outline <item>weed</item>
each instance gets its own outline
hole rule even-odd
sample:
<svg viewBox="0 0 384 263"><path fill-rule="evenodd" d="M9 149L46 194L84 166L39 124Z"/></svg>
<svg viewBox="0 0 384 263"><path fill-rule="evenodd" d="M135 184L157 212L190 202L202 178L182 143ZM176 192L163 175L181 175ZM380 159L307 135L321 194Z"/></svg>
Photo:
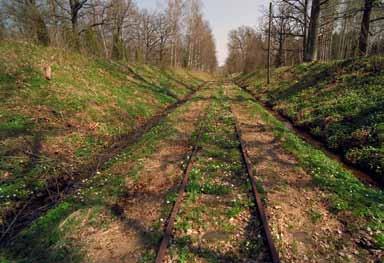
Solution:
<svg viewBox="0 0 384 263"><path fill-rule="evenodd" d="M240 200L236 199L231 202L231 205L228 211L227 212L227 216L230 218L234 218L236 217L245 209L249 208L250 204L251 205L248 200Z"/></svg>
<svg viewBox="0 0 384 263"><path fill-rule="evenodd" d="M321 213L313 209L310 209L308 212L310 219L313 224L317 224L318 223L322 220L323 216Z"/></svg>
<svg viewBox="0 0 384 263"><path fill-rule="evenodd" d="M205 183L201 188L202 193L206 194L215 195L226 195L230 193L231 192L231 188L229 186L212 184L210 183Z"/></svg>
<svg viewBox="0 0 384 263"><path fill-rule="evenodd" d="M154 262L156 258L156 254L152 251L148 251L144 252L144 253L139 260L139 263L149 263Z"/></svg>
<svg viewBox="0 0 384 263"><path fill-rule="evenodd" d="M32 131L33 125L32 121L28 117L20 115L12 115L9 113L6 115L0 115L0 119L3 119L1 123L0 124L0 138L2 137L11 136L15 136L28 131Z"/></svg>

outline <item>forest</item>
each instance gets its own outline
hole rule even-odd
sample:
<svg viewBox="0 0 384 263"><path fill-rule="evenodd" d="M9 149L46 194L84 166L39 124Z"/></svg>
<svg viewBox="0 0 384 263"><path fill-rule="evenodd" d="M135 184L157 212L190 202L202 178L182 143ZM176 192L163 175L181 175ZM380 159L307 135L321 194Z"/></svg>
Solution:
<svg viewBox="0 0 384 263"><path fill-rule="evenodd" d="M132 0L114 0L110 1L98 0L70 0L66 1L58 0L47 1L43 0L8 0L1 0L0 38L16 38L27 39L39 44L79 50L93 56L111 59L145 63L164 66L183 67L205 71L213 71L217 65L215 54L215 44L209 23L203 16L201 3L197 1L170 1L154 11L142 9Z"/></svg>
<svg viewBox="0 0 384 263"><path fill-rule="evenodd" d="M242 71L249 72L258 68L265 66L268 60L268 38L270 33L271 63L276 67L295 65L305 62L339 60L369 55L370 56L384 54L384 9L382 1L372 0L357 1L343 0L320 0L316 1L304 0L277 0L272 3L271 14L267 9L256 28L252 26L242 26L231 31L229 35L229 54L226 62L227 72L237 72Z"/></svg>

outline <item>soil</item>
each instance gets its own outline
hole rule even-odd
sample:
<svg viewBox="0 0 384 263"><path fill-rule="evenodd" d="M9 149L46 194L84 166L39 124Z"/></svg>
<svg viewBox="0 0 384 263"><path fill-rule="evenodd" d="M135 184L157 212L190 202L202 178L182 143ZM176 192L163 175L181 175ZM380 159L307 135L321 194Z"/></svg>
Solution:
<svg viewBox="0 0 384 263"><path fill-rule="evenodd" d="M211 262L212 257L217 262L268 262L268 254L258 218L252 202L251 189L248 189L245 165L242 161L240 151L235 142L235 126L230 127L230 101L255 172L255 179L263 190L262 194L271 231L282 262L379 262L379 255L361 246L366 241L360 232L353 233L346 225L355 218L349 214L336 215L330 212L328 204L331 194L318 188L314 182L311 175L301 168L295 157L284 150L280 141L274 134L272 128L262 121L261 117L250 113L249 104L233 96L231 87L227 86L224 90L225 98L220 102L209 123L209 128L202 146L195 159L194 166L198 171L195 179L198 191L188 190L185 194L187 201L183 203L177 218L172 242L165 262L180 262L184 248L192 259L186 262ZM164 137L156 146L156 150L147 157L136 160L131 159L113 164L107 169L112 174L125 176L123 195L96 216L108 218L108 225L93 225L85 220L81 222L77 232L69 234L85 255L84 261L97 263L118 262L146 262L153 259L158 248L168 214L164 208L170 206L167 197L177 189L183 177L183 164L191 152L191 138L202 118L203 113L210 103L213 89L207 89L175 112L166 121L171 123L176 132ZM108 151L108 155L103 157L81 170L78 174L86 174L90 176L98 170L99 162L103 163L121 152L126 145L131 145L168 115L166 111L164 115L156 117L139 131L128 138L122 138ZM217 192L204 190L207 185L217 187ZM82 185L70 185L67 193L71 194L71 189ZM10 174L0 176L0 181L5 179ZM138 168L137 173L131 177L131 172ZM239 213L229 213L240 207ZM228 193L219 186L229 188ZM188 243L184 247L180 246L183 242Z"/></svg>
<svg viewBox="0 0 384 263"><path fill-rule="evenodd" d="M359 237L357 233L351 233L347 231L343 221L329 212L327 202L330 194L319 189L313 182L312 177L299 167L297 160L291 155L284 151L280 142L274 135L270 127L263 122L260 117L251 115L245 104L236 103L234 107L235 114L239 120L244 139L255 170L256 180L261 183L265 191L266 205L266 210L271 230L282 262L375 262L377 256L358 246Z"/></svg>
<svg viewBox="0 0 384 263"><path fill-rule="evenodd" d="M165 203L166 195L177 187L180 182L182 174L182 168L180 164L185 160L185 156L190 152L190 147L189 140L191 135L199 120L200 115L206 106L208 102L199 100L200 101L191 102L186 111L181 113L177 118L176 122L177 136L172 136L172 138L165 138L158 147L155 153L149 157L139 161L145 165L136 178L127 177L126 184L125 196L118 201L114 206L114 211L120 220L109 226L107 230L101 230L88 234L86 240L86 253L89 261L98 263L107 262L137 262L142 258L143 254L148 253L155 254L157 247L157 237L161 235L162 228L159 230L154 229L154 225L158 224L162 225L165 221L161 214L162 207ZM128 169L130 168L124 165L120 168Z"/></svg>
<svg viewBox="0 0 384 263"><path fill-rule="evenodd" d="M222 104L211 107L209 116L203 126L208 129L204 133L202 143L201 150L197 153L191 174L192 178L189 185L192 189L197 186L201 189L208 185L228 187L229 192L214 192L187 190L176 221L173 238L165 262L267 262L268 254L263 243L260 228L260 223L253 208L251 191L248 187L245 166L242 162L240 149L236 146L235 126L226 122L231 116L230 109ZM234 203L250 204L241 207L239 213L228 213L234 209ZM243 167L235 171L233 167Z"/></svg>
<svg viewBox="0 0 384 263"><path fill-rule="evenodd" d="M13 209L10 211L4 211L4 215L0 223L0 228L9 229L6 233L1 233L0 246L7 245L7 240L11 239L23 230L29 226L46 211L71 194L81 186L81 180L92 177L104 163L111 159L123 150L134 143L143 135L163 120L167 116L195 96L196 92L209 84L203 83L195 90L177 102L168 106L163 110L149 119L144 123L138 123L138 126L133 129L131 133L119 136L117 138L109 139L108 144L102 151L92 158L85 164L82 164L78 169L74 169L73 164L66 168L60 176L46 181L47 187L42 191L30 196L27 200L18 203L17 207L22 209ZM44 191L47 189L51 190L54 189L54 191ZM43 144L42 149L46 148ZM56 153L60 153L59 149Z"/></svg>

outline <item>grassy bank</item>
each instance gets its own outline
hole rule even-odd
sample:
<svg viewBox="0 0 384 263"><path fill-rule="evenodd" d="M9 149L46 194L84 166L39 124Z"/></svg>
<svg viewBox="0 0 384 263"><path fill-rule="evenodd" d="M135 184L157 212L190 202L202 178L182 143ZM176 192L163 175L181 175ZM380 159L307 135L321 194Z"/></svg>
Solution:
<svg viewBox="0 0 384 263"><path fill-rule="evenodd" d="M384 181L384 73L384 58L380 57L368 58L334 62L330 63L320 63L304 64L291 67L286 67L275 70L272 83L268 88L266 84L263 75L259 72L240 75L236 78L236 82L243 87L248 87L258 99L270 105L275 110L291 120L296 125L305 129L313 135L321 140L331 149L339 153L349 162L361 168L377 179Z"/></svg>
<svg viewBox="0 0 384 263"><path fill-rule="evenodd" d="M0 49L0 191L0 224L2 224L5 216L10 215L33 195L37 195L58 178L62 180L72 179L74 171L105 151L105 147L123 135L128 133L151 117L190 93L209 76L201 73L193 73L181 70L162 69L144 65L132 65L87 57L75 52L52 48L45 48L22 42L0 42ZM47 63L52 65L53 78L49 81L44 78L42 68Z"/></svg>

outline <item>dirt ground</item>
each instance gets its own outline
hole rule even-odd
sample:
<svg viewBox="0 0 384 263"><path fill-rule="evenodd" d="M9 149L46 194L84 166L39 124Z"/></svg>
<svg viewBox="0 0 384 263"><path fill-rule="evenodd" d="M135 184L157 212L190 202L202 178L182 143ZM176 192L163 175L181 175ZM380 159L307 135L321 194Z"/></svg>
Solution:
<svg viewBox="0 0 384 263"><path fill-rule="evenodd" d="M234 109L242 130L244 139L255 170L256 178L262 185L265 191L267 209L266 209L272 233L276 243L282 262L375 262L375 256L360 247L353 241L357 239L354 233L347 232L342 221L328 211L327 206L327 199L329 193L322 191L315 186L310 175L301 169L294 157L286 153L270 128L257 116L250 114L246 105L236 103Z"/></svg>
<svg viewBox="0 0 384 263"><path fill-rule="evenodd" d="M252 202L247 188L245 167L241 160L241 154L236 143L235 128L231 121L230 106L232 106L255 171L256 180L263 189L262 193L273 238L282 262L378 262L378 256L358 245L361 240L359 233L354 233L346 227L347 221L329 211L328 201L331 194L318 188L313 181L312 176L302 169L295 158L284 150L280 141L275 136L271 127L262 121L260 116L251 113L251 104L234 96L230 87L222 88L214 96L211 90L185 105L183 110L175 114L171 122L172 127L176 132L160 139L154 152L139 160L123 162L111 167L110 172L125 175L124 194L111 208L115 220L106 227L94 227L86 223L77 239L81 239L84 248L86 261L99 263L114 262L153 262L164 227L172 205L167 199L177 188L182 179L183 163L191 152L191 137L201 120L202 114L210 104L209 110L215 109L209 118L205 118L204 125L209 128L204 135L203 145L194 162L194 177L190 179L182 206L176 219L173 238L165 262L268 262L259 223L250 207ZM139 167L136 176L125 176L129 172ZM210 101L209 96L218 99Z"/></svg>
<svg viewBox="0 0 384 263"><path fill-rule="evenodd" d="M138 262L146 252L155 253L157 239L160 233L152 227L158 223L161 225L165 222L165 218L161 218L161 209L164 204L166 195L180 183L182 172L181 164L190 150L189 140L194 128L198 122L200 115L204 110L208 102L201 100L197 100L188 105L186 110L177 116L175 127L177 131L176 135L170 138L165 138L160 144L154 154L140 161L141 163L145 164L138 174L137 178L127 177L125 195L112 209L119 219L103 230L91 231L84 234L86 246L86 256L89 262L105 263L110 262ZM121 164L120 167L116 168L115 173L122 169L126 172L133 168L131 164Z"/></svg>

